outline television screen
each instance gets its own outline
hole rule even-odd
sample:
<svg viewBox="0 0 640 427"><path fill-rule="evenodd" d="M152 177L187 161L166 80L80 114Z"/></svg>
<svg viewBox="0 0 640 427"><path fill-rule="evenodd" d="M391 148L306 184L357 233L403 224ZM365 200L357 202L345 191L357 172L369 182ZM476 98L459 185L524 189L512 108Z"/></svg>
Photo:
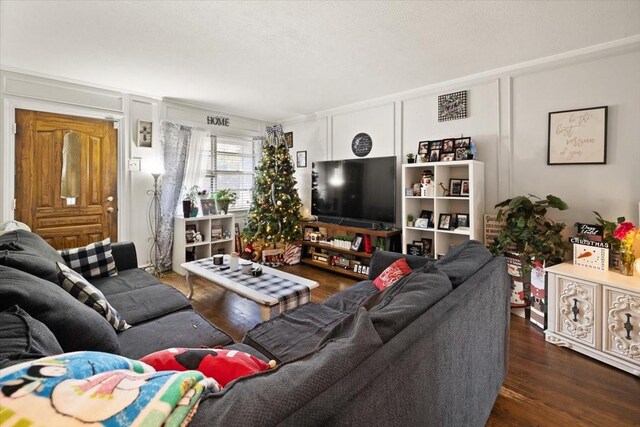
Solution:
<svg viewBox="0 0 640 427"><path fill-rule="evenodd" d="M342 218L389 223L395 223L396 189L396 156L387 157L314 162L312 166L312 214L321 217Z"/></svg>

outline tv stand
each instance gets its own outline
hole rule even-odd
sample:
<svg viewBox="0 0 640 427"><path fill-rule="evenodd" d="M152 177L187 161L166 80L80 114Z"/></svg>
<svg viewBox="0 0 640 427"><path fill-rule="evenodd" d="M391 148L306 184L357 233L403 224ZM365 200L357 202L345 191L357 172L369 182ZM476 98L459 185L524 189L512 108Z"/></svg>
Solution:
<svg viewBox="0 0 640 427"><path fill-rule="evenodd" d="M370 236L374 249L379 238L384 240L384 250L398 250L401 233L400 229L379 230L348 225L343 222L339 224L321 221L299 221L304 235L305 229L312 228L318 233L322 228L325 233L324 241L311 241L307 239L302 241L303 248L301 262L307 264L361 280L366 279L368 275L354 271L353 267L357 264L369 266L372 253L364 253L364 242L357 251L335 246L325 240L334 236L352 236L361 235L364 241L364 236ZM332 265L332 259L337 259L349 261L349 267L337 265Z"/></svg>
<svg viewBox="0 0 640 427"><path fill-rule="evenodd" d="M385 229L383 222L369 221L352 219L344 217L332 217L318 216L318 221L327 224L333 224L341 226L360 228L368 230L381 230ZM381 229L380 225L384 226ZM389 227L390 230L393 227Z"/></svg>

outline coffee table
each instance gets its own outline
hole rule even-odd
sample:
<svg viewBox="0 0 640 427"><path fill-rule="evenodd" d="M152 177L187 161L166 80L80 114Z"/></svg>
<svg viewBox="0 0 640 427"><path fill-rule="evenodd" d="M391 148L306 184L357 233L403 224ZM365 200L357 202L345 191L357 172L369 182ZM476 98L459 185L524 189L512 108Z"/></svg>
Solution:
<svg viewBox="0 0 640 427"><path fill-rule="evenodd" d="M193 274L235 293L258 304L261 310L262 320L269 320L273 315L277 315L288 309L294 308L310 301L311 290L319 286L317 282L304 278L273 268L262 266L263 274L257 277L244 273L239 269L234 271L230 269L220 270L220 266L214 265L211 258L188 262L180 265L186 272L186 282L189 288L188 299L192 298L194 291L190 276Z"/></svg>

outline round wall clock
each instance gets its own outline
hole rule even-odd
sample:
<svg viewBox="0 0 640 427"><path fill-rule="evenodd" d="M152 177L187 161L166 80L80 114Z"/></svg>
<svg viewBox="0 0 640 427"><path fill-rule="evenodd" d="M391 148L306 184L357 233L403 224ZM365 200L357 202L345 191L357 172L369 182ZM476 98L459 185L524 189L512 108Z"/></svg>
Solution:
<svg viewBox="0 0 640 427"><path fill-rule="evenodd" d="M371 138L368 134L364 133L358 133L354 138L352 142L352 150L355 155L359 157L363 157L367 155L371 152L372 146L372 142Z"/></svg>

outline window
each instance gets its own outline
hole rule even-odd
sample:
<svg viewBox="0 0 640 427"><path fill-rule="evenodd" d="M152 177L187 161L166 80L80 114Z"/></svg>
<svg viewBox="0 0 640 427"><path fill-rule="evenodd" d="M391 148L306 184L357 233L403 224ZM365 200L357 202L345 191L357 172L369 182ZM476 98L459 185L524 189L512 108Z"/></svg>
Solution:
<svg viewBox="0 0 640 427"><path fill-rule="evenodd" d="M202 169L205 174L205 187L209 194L220 189L229 189L238 195L236 203L230 206L230 210L245 210L249 208L251 202L254 173L254 169L257 164L260 148L258 142L248 139L216 136L212 136L210 148L202 157Z"/></svg>

